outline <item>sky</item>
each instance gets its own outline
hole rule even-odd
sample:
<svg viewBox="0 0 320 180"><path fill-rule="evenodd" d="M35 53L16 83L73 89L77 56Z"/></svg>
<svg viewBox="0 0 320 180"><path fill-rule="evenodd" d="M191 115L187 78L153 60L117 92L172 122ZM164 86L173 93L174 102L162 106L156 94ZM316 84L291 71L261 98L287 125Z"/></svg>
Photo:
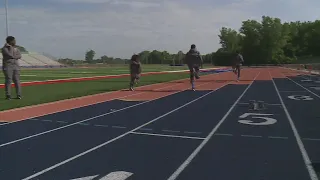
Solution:
<svg viewBox="0 0 320 180"><path fill-rule="evenodd" d="M90 49L95 50L97 59L103 55L124 58L129 58L132 54L147 50L165 50L171 53L176 53L181 49L184 53L189 49L191 44L196 44L201 54L211 53L220 48L218 33L223 26L239 30L242 22L248 19L260 20L263 15L277 17L284 21L313 21L320 18L320 0L8 0L9 35L15 36L18 44L23 46L29 51L49 54L57 58L65 58L84 59L85 52ZM4 0L0 0L0 37L5 44L6 34Z"/></svg>

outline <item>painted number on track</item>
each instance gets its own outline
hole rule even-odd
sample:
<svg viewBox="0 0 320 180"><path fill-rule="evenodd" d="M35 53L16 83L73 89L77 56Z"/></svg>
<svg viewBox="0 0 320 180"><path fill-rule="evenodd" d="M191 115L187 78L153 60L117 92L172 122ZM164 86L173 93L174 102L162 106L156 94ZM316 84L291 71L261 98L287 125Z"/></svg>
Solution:
<svg viewBox="0 0 320 180"><path fill-rule="evenodd" d="M240 120L238 122L243 124L252 125L269 125L273 124L277 122L277 120L273 118L267 117L265 116L271 116L274 114L269 114L253 113L244 113L243 115L239 116ZM245 119L248 118L251 117L253 119L259 119L260 121L260 122L254 122L253 120ZM261 120L262 120L263 120L262 123Z"/></svg>
<svg viewBox="0 0 320 180"><path fill-rule="evenodd" d="M76 179L71 179L74 180L125 180L129 178L133 173L122 171L118 171L116 172L112 172L105 176L100 178L96 178L101 175L98 175L90 176L78 178Z"/></svg>
<svg viewBox="0 0 320 180"><path fill-rule="evenodd" d="M313 100L313 98L309 96L299 95L292 95L287 97L290 99L295 100L299 100L308 101Z"/></svg>

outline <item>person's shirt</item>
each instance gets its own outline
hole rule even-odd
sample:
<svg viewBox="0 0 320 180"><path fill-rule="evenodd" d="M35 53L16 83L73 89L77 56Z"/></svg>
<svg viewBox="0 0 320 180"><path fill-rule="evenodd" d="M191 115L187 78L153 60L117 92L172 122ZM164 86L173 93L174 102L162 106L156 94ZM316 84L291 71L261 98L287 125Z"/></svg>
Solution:
<svg viewBox="0 0 320 180"><path fill-rule="evenodd" d="M6 66L14 65L19 66L18 60L21 59L21 54L18 48L13 46L11 46L7 44L6 43L2 49L3 63L3 67L8 67Z"/></svg>
<svg viewBox="0 0 320 180"><path fill-rule="evenodd" d="M236 55L235 61L236 65L238 65L244 62L243 57L240 53Z"/></svg>
<svg viewBox="0 0 320 180"><path fill-rule="evenodd" d="M139 73L140 75L141 71L141 63L137 61L131 61L130 66L130 73Z"/></svg>
<svg viewBox="0 0 320 180"><path fill-rule="evenodd" d="M185 58L186 64L202 64L202 59L201 55L199 51L195 49L190 49L187 53Z"/></svg>

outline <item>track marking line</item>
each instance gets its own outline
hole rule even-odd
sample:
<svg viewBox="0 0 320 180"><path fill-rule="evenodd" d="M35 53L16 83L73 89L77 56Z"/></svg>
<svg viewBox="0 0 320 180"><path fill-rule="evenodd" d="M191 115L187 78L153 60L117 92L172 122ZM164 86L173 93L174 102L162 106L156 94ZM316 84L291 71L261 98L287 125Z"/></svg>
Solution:
<svg viewBox="0 0 320 180"><path fill-rule="evenodd" d="M122 111L123 111L130 108L138 106L150 101L145 101L147 102L144 102L129 106L112 112L110 112L96 116L80 121L67 125L53 129L36 134L32 135L22 138L12 141L2 144L0 144L0 148L5 146L19 142L36 137L56 131L69 127L76 125L78 125L85 122L102 117L106 116L107 115Z"/></svg>
<svg viewBox="0 0 320 180"><path fill-rule="evenodd" d="M102 127L106 128L110 127L107 125L103 125L95 124L97 125L93 125L97 127Z"/></svg>
<svg viewBox="0 0 320 180"><path fill-rule="evenodd" d="M268 138L273 139L288 139L288 137L284 137L276 136L268 136Z"/></svg>
<svg viewBox="0 0 320 180"><path fill-rule="evenodd" d="M51 120L37 120L39 121L50 122L54 122Z"/></svg>
<svg viewBox="0 0 320 180"><path fill-rule="evenodd" d="M224 116L219 122L211 131L209 134L202 142L192 153L180 166L168 179L169 180L175 180L179 175L189 164L196 156L201 150L208 142L221 125L227 118L231 113L232 111L236 106L251 86L256 79L260 74L260 71L255 77L253 80L247 87L233 104L231 107Z"/></svg>
<svg viewBox="0 0 320 180"><path fill-rule="evenodd" d="M2 144L0 144L0 148L8 145L12 144L29 139L46 134L63 129L69 127L76 125L82 124L85 122L91 121L91 120L106 116L110 114L116 113L128 109L150 102L157 100L164 97L161 97L156 99L146 101L136 104L122 108L117 110L99 115L80 121L67 125L53 129L36 134L32 135L22 138L12 141ZM227 85L228 84L226 84L210 92L213 92ZM205 85L210 83L210 82L208 83L204 83L197 86L197 87ZM177 92L177 93L185 91L186 89L182 90ZM2 125L4 124L0 124L0 126Z"/></svg>
<svg viewBox="0 0 320 180"><path fill-rule="evenodd" d="M1 121L0 126L4 126L5 125L10 124L10 122L2 122Z"/></svg>
<svg viewBox="0 0 320 180"><path fill-rule="evenodd" d="M201 134L201 132L196 132L184 131L185 134Z"/></svg>
<svg viewBox="0 0 320 180"><path fill-rule="evenodd" d="M278 92L289 93L296 93L303 92L301 93L306 92L308 91L306 91L280 91Z"/></svg>
<svg viewBox="0 0 320 180"><path fill-rule="evenodd" d="M320 95L317 94L313 92L307 88L300 84L290 78L286 76L287 80L288 79L297 85L309 92L319 98L320 98Z"/></svg>
<svg viewBox="0 0 320 180"><path fill-rule="evenodd" d="M153 129L147 128L142 128L139 130L146 131L153 131Z"/></svg>
<svg viewBox="0 0 320 180"><path fill-rule="evenodd" d="M65 124L69 122L63 121L56 121L56 122Z"/></svg>
<svg viewBox="0 0 320 180"><path fill-rule="evenodd" d="M240 135L243 137L249 137L258 138L262 138L262 136L252 135Z"/></svg>
<svg viewBox="0 0 320 180"><path fill-rule="evenodd" d="M78 123L78 125L83 125L87 126L91 124L87 123Z"/></svg>
<svg viewBox="0 0 320 180"><path fill-rule="evenodd" d="M320 141L320 139L310 138L303 138L303 140L310 141Z"/></svg>
<svg viewBox="0 0 320 180"><path fill-rule="evenodd" d="M281 104L274 104L264 103L265 105L274 106L281 106ZM249 105L251 103L237 103L240 105Z"/></svg>
<svg viewBox="0 0 320 180"><path fill-rule="evenodd" d="M220 136L233 136L233 134L226 134L220 133L216 133L213 135Z"/></svg>
<svg viewBox="0 0 320 180"><path fill-rule="evenodd" d="M295 137L300 150L302 156L306 167L312 180L318 180L317 174L316 173L313 167L310 159L305 148L300 136L297 129L296 128L294 123L288 110L287 109L285 104L276 85L270 72L269 70L269 74L271 78L275 89L277 93L279 99L281 103L286 115L290 125ZM319 95L318 97L320 98ZM290 79L289 77L288 79Z"/></svg>
<svg viewBox="0 0 320 180"><path fill-rule="evenodd" d="M112 128L122 129L126 129L126 127L120 126L112 126Z"/></svg>
<svg viewBox="0 0 320 180"><path fill-rule="evenodd" d="M162 134L150 133L144 133L136 132L132 132L129 134L142 135L154 136L165 137L176 138L191 139L203 140L206 138L197 137L185 136L169 135Z"/></svg>
<svg viewBox="0 0 320 180"><path fill-rule="evenodd" d="M54 122L52 120L42 119L36 119L32 118L34 119L29 119L33 121L37 121L50 122Z"/></svg>
<svg viewBox="0 0 320 180"><path fill-rule="evenodd" d="M163 129L165 130L161 130L164 132L175 133L179 133L181 131L169 130Z"/></svg>
<svg viewBox="0 0 320 180"><path fill-rule="evenodd" d="M79 154L63 161L45 169L34 174L23 179L21 180L29 180L47 172L58 167L67 163L73 160L83 156L93 151L109 144L130 134L135 131L139 130L139 129L144 127L163 118L164 117L177 111L199 100L211 94L217 90L218 89L220 89L226 85L224 85L214 90L209 92L185 104L166 113L153 119L148 122L137 127L127 132L108 141L90 149Z"/></svg>

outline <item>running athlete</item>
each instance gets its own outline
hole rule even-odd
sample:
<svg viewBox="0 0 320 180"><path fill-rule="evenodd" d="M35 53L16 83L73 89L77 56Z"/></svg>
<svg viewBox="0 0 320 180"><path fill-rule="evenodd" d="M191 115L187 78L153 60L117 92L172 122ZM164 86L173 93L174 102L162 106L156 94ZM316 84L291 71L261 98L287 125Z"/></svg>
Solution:
<svg viewBox="0 0 320 180"><path fill-rule="evenodd" d="M194 78L198 79L200 78L199 73L199 68L202 64L202 59L201 54L197 50L195 45L193 44L192 43L191 48L187 53L185 59L186 63L188 66L190 73L190 82L192 86L192 90L195 91L194 80Z"/></svg>
<svg viewBox="0 0 320 180"><path fill-rule="evenodd" d="M134 84L137 84L140 79L141 71L141 64L139 60L139 55L134 54L131 59L130 66L130 91L133 91L134 89Z"/></svg>
<svg viewBox="0 0 320 180"><path fill-rule="evenodd" d="M237 81L239 81L241 68L242 63L244 62L243 57L238 50L237 52L236 50L236 55L235 60L233 66L233 71L237 76Z"/></svg>

